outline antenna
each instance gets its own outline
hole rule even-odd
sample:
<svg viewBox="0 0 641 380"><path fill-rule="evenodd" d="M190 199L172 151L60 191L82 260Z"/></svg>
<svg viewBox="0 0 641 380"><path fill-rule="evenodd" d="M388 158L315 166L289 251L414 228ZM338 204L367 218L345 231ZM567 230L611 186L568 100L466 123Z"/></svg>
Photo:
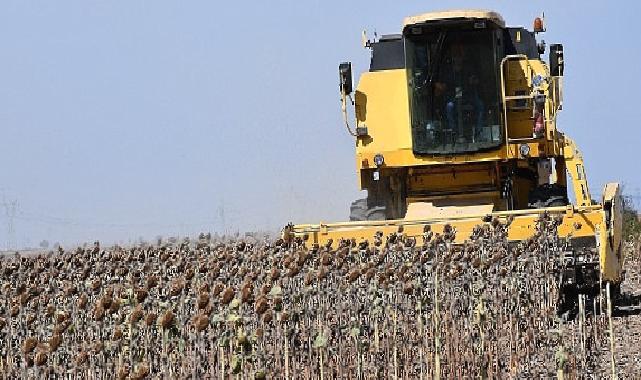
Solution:
<svg viewBox="0 0 641 380"><path fill-rule="evenodd" d="M361 34L361 38L363 47L366 48L370 47L370 42L368 39L367 35L367 31L365 30L363 30Z"/></svg>

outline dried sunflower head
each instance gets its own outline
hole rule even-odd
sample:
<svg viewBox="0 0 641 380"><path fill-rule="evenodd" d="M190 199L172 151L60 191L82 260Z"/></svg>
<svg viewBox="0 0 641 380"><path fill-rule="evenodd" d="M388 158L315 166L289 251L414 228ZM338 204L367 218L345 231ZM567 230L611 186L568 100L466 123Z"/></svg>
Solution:
<svg viewBox="0 0 641 380"><path fill-rule="evenodd" d="M148 327L153 326L157 318L157 314L153 312L149 312L145 317L145 323Z"/></svg>
<svg viewBox="0 0 641 380"><path fill-rule="evenodd" d="M224 304L229 304L234 297L235 293L234 289L230 286L228 286L223 292L222 294L221 301Z"/></svg>
<svg viewBox="0 0 641 380"><path fill-rule="evenodd" d="M195 318L193 323L197 331L200 332L208 328L209 326L209 317L205 314L198 314Z"/></svg>
<svg viewBox="0 0 641 380"><path fill-rule="evenodd" d="M37 339L33 337L29 337L24 340L22 347L22 350L23 354L28 354L32 352L34 350L38 343Z"/></svg>
<svg viewBox="0 0 641 380"><path fill-rule="evenodd" d="M175 318L174 314L172 310L166 310L159 319L159 325L164 329L168 329L172 327L175 323Z"/></svg>

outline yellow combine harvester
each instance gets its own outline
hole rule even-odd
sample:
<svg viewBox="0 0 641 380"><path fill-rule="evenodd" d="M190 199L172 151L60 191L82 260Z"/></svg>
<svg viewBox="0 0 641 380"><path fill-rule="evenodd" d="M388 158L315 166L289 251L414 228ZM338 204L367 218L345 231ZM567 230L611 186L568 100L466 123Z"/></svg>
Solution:
<svg viewBox="0 0 641 380"><path fill-rule="evenodd" d="M367 190L367 198L352 203L350 222L288 226L285 236L303 238L308 244L335 245L342 240L373 242L377 234L390 235L399 231L421 244L426 225L439 234L448 224L455 230L457 244L468 240L474 227L496 219L509 222L508 237L509 241L524 241L534 236L537 221L543 213L563 215L557 233L571 242L570 263L573 280L588 285L609 282L616 286L622 279L622 202L618 183L605 185L600 205L591 199L581 154L572 139L557 129L557 116L562 107L563 47L559 44L550 45L548 64L541 58L547 47L535 37L544 30L543 19L535 19L533 32L520 27L507 27L498 12L465 10L428 13L405 18L401 34L383 36L377 41L363 41L372 53L369 71L362 75L353 97L351 63L342 63L339 67L343 111L348 129L356 139L356 161L361 189ZM346 110L349 98L355 109L355 128L350 128ZM568 178L575 197L575 205L568 201Z"/></svg>

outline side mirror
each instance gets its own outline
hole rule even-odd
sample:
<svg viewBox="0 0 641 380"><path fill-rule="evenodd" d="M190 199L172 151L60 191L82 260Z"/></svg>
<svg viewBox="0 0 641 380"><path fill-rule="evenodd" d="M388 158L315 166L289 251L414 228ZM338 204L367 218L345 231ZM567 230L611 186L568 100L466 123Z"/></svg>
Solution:
<svg viewBox="0 0 641 380"><path fill-rule="evenodd" d="M342 95L346 96L352 93L352 75L351 62L344 62L339 64L339 78L340 82L339 86Z"/></svg>
<svg viewBox="0 0 641 380"><path fill-rule="evenodd" d="M556 76L558 77L563 76L564 70L564 66L563 45L561 44L552 44L550 47L549 60L550 68L550 72L551 76Z"/></svg>

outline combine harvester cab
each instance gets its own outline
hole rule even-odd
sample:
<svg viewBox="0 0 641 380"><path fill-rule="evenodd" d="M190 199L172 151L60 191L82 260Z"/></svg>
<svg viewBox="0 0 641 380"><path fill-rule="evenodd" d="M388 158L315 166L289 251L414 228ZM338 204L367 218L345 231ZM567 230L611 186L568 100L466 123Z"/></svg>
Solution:
<svg viewBox="0 0 641 380"><path fill-rule="evenodd" d="M508 241L512 243L527 241L536 235L537 221L543 216L557 218L557 235L565 241L564 284L582 292L591 292L608 282L616 286L622 281L622 202L619 185L614 182L605 186L600 205L592 200L581 154L574 142L557 128L557 116L563 105L563 46L555 43L548 48L535 37L546 30L542 18L535 18L533 32L521 27L507 27L500 14L490 11L465 10L427 13L405 19L401 34L383 36L377 41L362 40L372 53L369 71L362 74L356 90L352 89L351 63L345 62L338 67L345 125L356 141L356 160L360 188L367 191L368 197L352 203L350 222L289 225L283 232L285 239L298 239L307 245L332 246L347 242L354 246L365 246L399 233L421 246L427 230L434 234L454 233L454 244L463 244L470 239L475 227L498 222L506 224ZM350 103L354 105L355 123L349 123L347 108ZM575 203L569 202L568 185L572 187ZM547 64L542 57L547 49L549 53Z"/></svg>

